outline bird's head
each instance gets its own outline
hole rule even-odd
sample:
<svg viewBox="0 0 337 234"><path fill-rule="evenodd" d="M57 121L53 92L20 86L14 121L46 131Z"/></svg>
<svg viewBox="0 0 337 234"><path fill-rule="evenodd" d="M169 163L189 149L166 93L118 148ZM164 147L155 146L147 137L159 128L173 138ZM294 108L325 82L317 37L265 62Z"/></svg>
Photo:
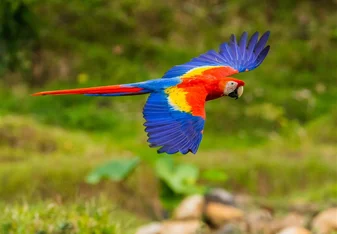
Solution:
<svg viewBox="0 0 337 234"><path fill-rule="evenodd" d="M243 87L245 83L242 81L234 78L228 77L227 77L222 84L224 95L233 98L238 99L243 93Z"/></svg>

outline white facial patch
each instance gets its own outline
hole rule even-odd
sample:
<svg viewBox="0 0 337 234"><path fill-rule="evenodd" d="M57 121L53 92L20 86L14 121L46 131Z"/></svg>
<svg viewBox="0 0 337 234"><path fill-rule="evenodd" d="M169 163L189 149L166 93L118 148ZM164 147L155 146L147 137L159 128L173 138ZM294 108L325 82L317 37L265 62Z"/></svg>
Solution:
<svg viewBox="0 0 337 234"><path fill-rule="evenodd" d="M228 82L227 82L224 92L225 95L227 95L234 91L235 91L236 87L237 89L238 83L234 81L230 81Z"/></svg>

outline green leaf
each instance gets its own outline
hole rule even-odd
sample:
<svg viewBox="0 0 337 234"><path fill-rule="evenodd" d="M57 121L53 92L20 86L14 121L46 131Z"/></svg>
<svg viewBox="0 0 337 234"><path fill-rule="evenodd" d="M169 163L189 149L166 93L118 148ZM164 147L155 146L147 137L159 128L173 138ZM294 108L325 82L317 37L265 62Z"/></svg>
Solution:
<svg viewBox="0 0 337 234"><path fill-rule="evenodd" d="M183 186L179 189L184 191L184 187L187 186L195 185L197 181L199 174L199 170L196 166L189 164L179 164L181 165L177 165L174 176L173 178L175 179L174 182L176 182L176 186Z"/></svg>
<svg viewBox="0 0 337 234"><path fill-rule="evenodd" d="M223 182L227 181L228 177L226 173L224 171L216 169L209 169L204 171L203 171L201 175L202 178L208 180L208 181L219 182Z"/></svg>
<svg viewBox="0 0 337 234"><path fill-rule="evenodd" d="M199 169L195 166L191 164L174 164L172 157L163 157L158 159L155 165L155 169L157 174L162 181L166 183L168 187L178 194L187 194L198 193L203 192L203 187L197 185L197 180L199 176Z"/></svg>
<svg viewBox="0 0 337 234"><path fill-rule="evenodd" d="M155 168L156 172L160 178L169 178L173 172L174 168L174 163L171 157L162 157L157 160L155 164Z"/></svg>
<svg viewBox="0 0 337 234"><path fill-rule="evenodd" d="M94 169L86 178L86 182L91 184L95 184L99 183L102 179L109 179L115 181L120 181L126 178L139 163L141 161L140 160L137 156L136 158L132 158L122 159L112 160Z"/></svg>

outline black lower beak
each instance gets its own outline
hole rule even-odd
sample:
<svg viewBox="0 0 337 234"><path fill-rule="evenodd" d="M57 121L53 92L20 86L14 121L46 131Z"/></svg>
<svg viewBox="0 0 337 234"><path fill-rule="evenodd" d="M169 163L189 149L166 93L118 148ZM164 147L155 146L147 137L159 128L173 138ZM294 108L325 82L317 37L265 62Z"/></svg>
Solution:
<svg viewBox="0 0 337 234"><path fill-rule="evenodd" d="M234 91L228 94L229 97L237 99L239 98L238 95L238 91L236 88Z"/></svg>

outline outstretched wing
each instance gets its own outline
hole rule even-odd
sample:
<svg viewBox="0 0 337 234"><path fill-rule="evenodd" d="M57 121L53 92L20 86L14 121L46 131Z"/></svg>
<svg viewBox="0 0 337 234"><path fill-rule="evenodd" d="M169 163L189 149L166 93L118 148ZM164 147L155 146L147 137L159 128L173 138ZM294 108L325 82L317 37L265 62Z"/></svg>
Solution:
<svg viewBox="0 0 337 234"><path fill-rule="evenodd" d="M144 107L143 115L146 120L144 124L148 137L148 142L150 143L150 147L160 147L157 153L162 153L173 154L179 152L186 154L189 152L196 153L202 138L205 119L205 107L206 91L195 88L189 90L175 86L167 89L163 92L152 93L149 97Z"/></svg>
<svg viewBox="0 0 337 234"><path fill-rule="evenodd" d="M175 66L164 74L163 78L169 78L178 77L185 78L200 75L211 70L221 72L225 76L229 76L241 72L253 70L261 64L269 52L270 46L265 46L268 40L270 33L268 30L258 39L259 34L257 32L253 34L248 43L247 42L248 36L247 31L243 33L238 43L234 34L232 34L229 42L226 42L220 45L219 52L211 50L199 56L184 64Z"/></svg>

